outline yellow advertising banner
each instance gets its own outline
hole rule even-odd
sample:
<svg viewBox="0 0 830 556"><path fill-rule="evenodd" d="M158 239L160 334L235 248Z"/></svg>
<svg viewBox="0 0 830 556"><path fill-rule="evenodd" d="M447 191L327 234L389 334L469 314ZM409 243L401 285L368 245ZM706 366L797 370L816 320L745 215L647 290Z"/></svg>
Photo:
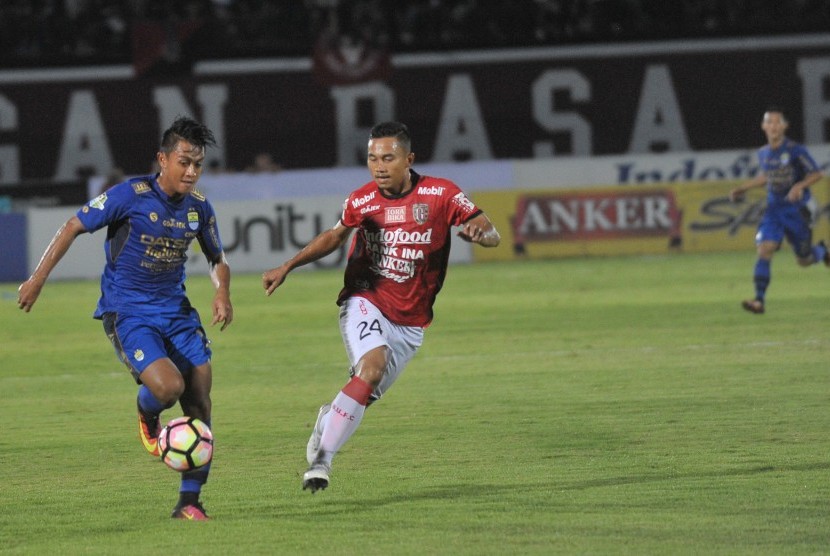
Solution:
<svg viewBox="0 0 830 556"><path fill-rule="evenodd" d="M630 187L497 191L475 193L474 200L488 215L502 235L502 243L492 250L475 246L474 259L480 261L598 255L658 254L672 252L709 252L753 250L755 233L765 207L765 188L751 190L743 201L731 203L728 192L740 182L730 181L716 182L706 181ZM818 210L813 237L828 238L830 207L828 180L823 180L811 188Z"/></svg>

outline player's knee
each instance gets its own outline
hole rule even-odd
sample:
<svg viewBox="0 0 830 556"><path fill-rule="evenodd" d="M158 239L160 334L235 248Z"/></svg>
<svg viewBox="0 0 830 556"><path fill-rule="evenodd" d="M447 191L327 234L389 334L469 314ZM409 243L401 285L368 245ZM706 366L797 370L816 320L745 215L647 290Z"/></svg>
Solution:
<svg viewBox="0 0 830 556"><path fill-rule="evenodd" d="M773 256L775 252L775 248L764 245L757 247L757 253L758 257L763 259L770 260Z"/></svg>
<svg viewBox="0 0 830 556"><path fill-rule="evenodd" d="M362 379L376 388L386 373L386 357L381 358L365 358L360 360L355 369L355 375L359 376Z"/></svg>
<svg viewBox="0 0 830 556"><path fill-rule="evenodd" d="M377 387L381 382L384 376L385 370L385 366L384 368L376 369L364 370L363 372L357 373L359 377L368 383L373 387Z"/></svg>
<svg viewBox="0 0 830 556"><path fill-rule="evenodd" d="M355 374L363 380L374 387L378 386L384 377L387 367L388 361L386 348L379 348L368 353L361 359L355 367Z"/></svg>
<svg viewBox="0 0 830 556"><path fill-rule="evenodd" d="M362 380L368 383L373 387L377 387L383 379L386 369L386 365L379 366L377 365L366 364L362 365L359 365L355 374Z"/></svg>
<svg viewBox="0 0 830 556"><path fill-rule="evenodd" d="M156 398L166 407L171 407L177 402L184 392L185 386L184 381L179 378L178 380L174 378L174 379L167 380L158 385L157 389L153 393Z"/></svg>

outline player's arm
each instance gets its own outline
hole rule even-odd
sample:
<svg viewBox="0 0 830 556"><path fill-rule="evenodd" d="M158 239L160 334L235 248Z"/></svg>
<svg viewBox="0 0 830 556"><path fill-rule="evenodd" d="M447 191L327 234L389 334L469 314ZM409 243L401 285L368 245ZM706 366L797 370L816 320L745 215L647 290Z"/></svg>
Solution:
<svg viewBox="0 0 830 556"><path fill-rule="evenodd" d="M476 243L485 247L496 247L500 242L500 235L493 224L485 214L482 212L477 215L463 224L457 235L464 240L469 242Z"/></svg>
<svg viewBox="0 0 830 556"><path fill-rule="evenodd" d="M222 325L219 331L223 331L233 320L233 307L230 298L230 289L231 271L224 253L222 251L215 260L210 261L209 273L212 281L216 289L212 305L213 317L211 326L221 321Z"/></svg>
<svg viewBox="0 0 830 556"><path fill-rule="evenodd" d="M808 174L801 180L792 185L787 195L787 199L791 202L797 202L801 200L805 190L823 178L823 174L819 171L815 171Z"/></svg>
<svg viewBox="0 0 830 556"><path fill-rule="evenodd" d="M763 186L767 184L767 176L763 173L759 173L757 176L741 184L730 191L729 197L732 202L736 202L740 201L744 198L745 192L751 189Z"/></svg>
<svg viewBox="0 0 830 556"><path fill-rule="evenodd" d="M276 288L280 286L289 272L296 268L318 260L332 253L344 245L350 236L352 229L346 226L339 220L335 226L322 232L311 241L293 257L278 267L269 270L263 273L262 280L266 295L270 296Z"/></svg>
<svg viewBox="0 0 830 556"><path fill-rule="evenodd" d="M59 228L44 252L36 268L29 278L19 286L18 307L28 313L36 301L49 275L68 250L77 236L87 231L77 216L73 216Z"/></svg>

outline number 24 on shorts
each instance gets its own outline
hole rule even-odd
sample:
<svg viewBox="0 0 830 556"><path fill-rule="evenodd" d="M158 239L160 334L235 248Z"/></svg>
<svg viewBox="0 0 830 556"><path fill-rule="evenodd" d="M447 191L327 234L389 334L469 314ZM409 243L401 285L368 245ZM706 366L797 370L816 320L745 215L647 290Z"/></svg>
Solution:
<svg viewBox="0 0 830 556"><path fill-rule="evenodd" d="M382 335L382 331L379 323L377 318L370 323L367 321L363 321L359 322L357 326L360 331L360 340L364 339L372 334L372 332L376 332Z"/></svg>

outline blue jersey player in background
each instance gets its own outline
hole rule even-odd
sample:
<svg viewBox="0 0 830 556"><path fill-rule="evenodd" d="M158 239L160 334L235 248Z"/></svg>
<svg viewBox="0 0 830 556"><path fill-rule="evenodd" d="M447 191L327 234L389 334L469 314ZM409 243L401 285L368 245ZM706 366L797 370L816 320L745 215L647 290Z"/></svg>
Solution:
<svg viewBox="0 0 830 556"><path fill-rule="evenodd" d="M196 417L210 424L212 371L209 344L198 315L185 294L185 264L188 247L194 239L198 241L210 264L211 276L216 289L212 305L212 326L220 322L222 331L232 322L233 312L230 296L230 270L224 254L212 205L194 188L202 172L206 148L215 144L214 136L208 128L189 118L179 117L163 134L157 160L160 170L157 175L129 179L112 187L85 205L57 231L29 279L19 286L18 306L28 313L37 299L48 276L78 235L107 227L105 246L106 263L101 280L101 295L93 317L100 320L119 357L126 365L139 385L137 401L140 439L149 453L159 456L160 413L178 401L185 415ZM179 499L171 517L203 521L207 516L199 498L209 472L209 466L182 474Z"/></svg>
<svg viewBox="0 0 830 556"><path fill-rule="evenodd" d="M730 191L730 197L733 202L742 200L746 191L752 188L767 186L767 204L756 235L757 259L754 270L755 298L742 301L743 308L751 313L763 314L765 310L765 294L771 279L771 260L785 238L792 246L799 266L809 266L821 261L830 266L830 256L824 242L812 243L812 218L810 186L821 180L823 176L814 160L806 148L786 137L788 123L781 110L772 108L764 113L761 127L766 135L768 143L758 151L760 171L758 175Z"/></svg>

